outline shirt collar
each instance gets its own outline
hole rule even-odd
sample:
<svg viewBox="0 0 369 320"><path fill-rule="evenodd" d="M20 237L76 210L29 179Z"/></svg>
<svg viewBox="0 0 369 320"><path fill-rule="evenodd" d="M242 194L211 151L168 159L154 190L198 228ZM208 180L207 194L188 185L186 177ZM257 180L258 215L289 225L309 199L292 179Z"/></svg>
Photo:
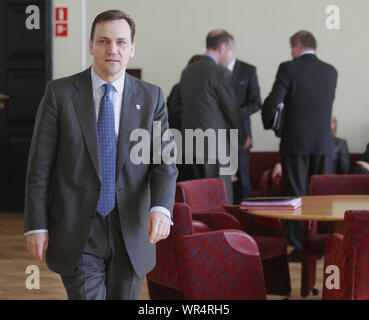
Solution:
<svg viewBox="0 0 369 320"><path fill-rule="evenodd" d="M232 73L236 62L236 58L234 58L227 66L227 67L230 71Z"/></svg>
<svg viewBox="0 0 369 320"><path fill-rule="evenodd" d="M206 53L205 52L205 56L207 56L211 58L217 65L218 63L218 62L216 58L210 54Z"/></svg>
<svg viewBox="0 0 369 320"><path fill-rule="evenodd" d="M301 56L307 54L315 54L317 53L313 50L307 50L303 52L299 55Z"/></svg>
<svg viewBox="0 0 369 320"><path fill-rule="evenodd" d="M100 78L93 69L93 67L91 67L91 72L92 86L94 91L98 90L98 89L106 83L106 81ZM111 83L116 91L120 94L123 94L124 85L125 77L125 71L120 77Z"/></svg>

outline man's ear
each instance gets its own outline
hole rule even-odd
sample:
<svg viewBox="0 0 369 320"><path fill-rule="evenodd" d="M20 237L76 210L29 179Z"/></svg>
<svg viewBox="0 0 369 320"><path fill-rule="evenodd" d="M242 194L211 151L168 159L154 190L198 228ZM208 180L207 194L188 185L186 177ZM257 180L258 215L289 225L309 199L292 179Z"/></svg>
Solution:
<svg viewBox="0 0 369 320"><path fill-rule="evenodd" d="M92 49L93 43L91 39L89 42L89 51L90 55L93 55L93 53Z"/></svg>
<svg viewBox="0 0 369 320"><path fill-rule="evenodd" d="M135 53L135 44L133 41L131 48L130 58L133 58Z"/></svg>

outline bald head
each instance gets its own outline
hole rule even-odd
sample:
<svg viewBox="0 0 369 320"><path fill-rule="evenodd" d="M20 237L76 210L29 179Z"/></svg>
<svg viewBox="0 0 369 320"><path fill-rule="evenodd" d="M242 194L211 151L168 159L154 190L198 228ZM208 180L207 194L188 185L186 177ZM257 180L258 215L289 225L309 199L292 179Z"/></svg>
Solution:
<svg viewBox="0 0 369 320"><path fill-rule="evenodd" d="M210 54L216 58L219 64L225 66L229 63L231 59L234 54L234 37L226 31L220 29L216 29L209 32L206 38L206 53Z"/></svg>
<svg viewBox="0 0 369 320"><path fill-rule="evenodd" d="M217 29L209 32L206 38L206 48L209 49L214 50L218 49L221 44L226 44L228 45L229 43L234 41L234 40L233 36L226 31L221 29Z"/></svg>

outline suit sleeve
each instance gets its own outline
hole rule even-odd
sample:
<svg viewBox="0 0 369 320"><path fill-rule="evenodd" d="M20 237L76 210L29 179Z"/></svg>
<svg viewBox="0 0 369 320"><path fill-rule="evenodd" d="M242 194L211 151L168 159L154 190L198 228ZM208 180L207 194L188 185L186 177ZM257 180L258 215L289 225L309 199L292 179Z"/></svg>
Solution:
<svg viewBox="0 0 369 320"><path fill-rule="evenodd" d="M150 208L161 206L167 209L172 213L174 202L177 174L178 176L178 171L174 162L167 164L163 161L159 164L154 164L151 160L150 173L151 180L150 181L151 201ZM167 113L161 89L158 89L158 102L155 110L154 121L160 121L161 125L161 135L165 137L169 127L168 122ZM161 151L162 159L169 159L175 148L176 148L174 138L172 137L166 141L161 142Z"/></svg>
<svg viewBox="0 0 369 320"><path fill-rule="evenodd" d="M366 150L362 159L364 161L369 162L369 142L366 147Z"/></svg>
<svg viewBox="0 0 369 320"><path fill-rule="evenodd" d="M290 88L291 82L290 78L288 74L287 69L285 64L281 64L279 67L274 84L273 85L272 90L267 98L266 98L262 107L262 118L263 124L265 129L270 129L272 126L276 108L279 103L284 102L286 96Z"/></svg>
<svg viewBox="0 0 369 320"><path fill-rule="evenodd" d="M45 93L42 99L37 112L32 140L29 152L28 164L25 187L25 203L24 226L24 232L39 229L47 229L48 225L47 217L48 213L49 190L53 174L58 137L58 119L57 114L56 101L51 82L49 82L46 87Z"/></svg>
<svg viewBox="0 0 369 320"><path fill-rule="evenodd" d="M247 91L247 100L245 105L240 107L244 116L249 116L261 109L261 103L260 90L257 77L256 70L257 69L253 69L253 71L250 77L249 85Z"/></svg>
<svg viewBox="0 0 369 320"><path fill-rule="evenodd" d="M242 118L241 112L237 98L232 85L231 74L226 68L224 74L217 79L218 83L217 89L216 91L218 100L225 118L229 122L231 129L238 129L238 133L239 143L242 145L246 143L247 135Z"/></svg>
<svg viewBox="0 0 369 320"><path fill-rule="evenodd" d="M350 171L350 155L347 143L347 141L343 139L340 142L340 149L338 163L338 173L341 174L348 174Z"/></svg>

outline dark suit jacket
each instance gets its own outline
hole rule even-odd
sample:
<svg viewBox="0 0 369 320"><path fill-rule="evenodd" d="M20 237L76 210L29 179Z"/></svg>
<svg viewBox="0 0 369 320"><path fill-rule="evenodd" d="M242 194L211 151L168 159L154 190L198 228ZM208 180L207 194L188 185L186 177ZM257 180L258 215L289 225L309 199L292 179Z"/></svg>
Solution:
<svg viewBox="0 0 369 320"><path fill-rule="evenodd" d="M270 128L273 120L274 113L274 109L280 102L284 102L286 110L280 145L280 151L282 155L332 155L334 144L330 126L332 109L335 93L337 78L337 72L334 67L318 59L315 54L305 54L293 60L280 64L275 82L271 92L264 102L262 109L263 124L266 129Z"/></svg>
<svg viewBox="0 0 369 320"><path fill-rule="evenodd" d="M178 83L173 86L173 87L168 97L167 98L168 120L170 128L175 128L173 129L181 130L181 126L183 114L183 110L182 101L180 95L179 83Z"/></svg>
<svg viewBox="0 0 369 320"><path fill-rule="evenodd" d="M369 174L369 171L364 168L360 165L356 165L354 169L354 174ZM364 161L369 163L369 142L366 147L366 149L362 158L361 157L361 161Z"/></svg>
<svg viewBox="0 0 369 320"><path fill-rule="evenodd" d="M180 90L184 112L184 116L182 126L183 129L200 129L205 130L210 128L217 129L238 129L239 142L243 145L247 137L242 120L241 114L232 84L231 74L229 70L217 64L208 56L203 56L201 59L189 65L182 73L180 83Z"/></svg>
<svg viewBox="0 0 369 320"><path fill-rule="evenodd" d="M88 238L92 219L95 214L101 186L97 126L90 71L89 69L81 73L49 82L37 113L35 125L30 151L26 182L24 230L49 229L49 245L46 256L46 261L50 269L58 273L71 272L80 256ZM148 214L151 206L165 206L169 211L173 209L175 186L177 171L175 165L152 165L146 164L134 165L130 160L130 150L135 144L130 141L130 133L137 128L146 129L151 134L154 121L161 121L163 131L168 127L166 110L162 92L159 88L126 74L122 103L120 126L117 149L116 200L124 243L136 273L141 277L155 266L155 245L150 244L146 235ZM141 107L138 111L136 107L138 103Z"/></svg>
<svg viewBox="0 0 369 320"><path fill-rule="evenodd" d="M351 165L350 164L351 160L347 142L345 139L340 139L342 138L335 137L334 139L335 145L333 155L333 162L334 172L337 174L349 174L350 172Z"/></svg>
<svg viewBox="0 0 369 320"><path fill-rule="evenodd" d="M233 86L241 109L242 117L246 131L248 136L251 136L251 129L250 116L254 113L261 109L261 104L260 91L255 67L239 60L236 60L232 75Z"/></svg>

